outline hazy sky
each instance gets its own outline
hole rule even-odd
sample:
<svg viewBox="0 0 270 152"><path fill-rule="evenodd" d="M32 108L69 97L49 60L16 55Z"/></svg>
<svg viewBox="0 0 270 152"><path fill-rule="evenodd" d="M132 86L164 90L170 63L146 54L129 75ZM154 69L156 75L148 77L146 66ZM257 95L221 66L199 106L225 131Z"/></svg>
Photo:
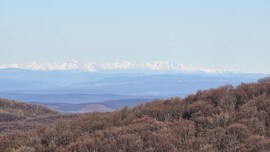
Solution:
<svg viewBox="0 0 270 152"><path fill-rule="evenodd" d="M0 64L15 63L26 63L36 60L42 62L62 62L71 59L75 59L81 62L93 61L104 62L111 62L127 60L133 61L136 60L143 62L162 60L174 61L195 68L235 69L245 72L259 72L270 73L270 0L148 0L94 0L0 0Z"/></svg>

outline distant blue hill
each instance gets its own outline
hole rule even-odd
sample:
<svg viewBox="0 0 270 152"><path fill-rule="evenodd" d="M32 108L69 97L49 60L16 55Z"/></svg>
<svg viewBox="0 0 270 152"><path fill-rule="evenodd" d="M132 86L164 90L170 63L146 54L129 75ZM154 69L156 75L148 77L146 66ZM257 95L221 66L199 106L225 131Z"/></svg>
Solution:
<svg viewBox="0 0 270 152"><path fill-rule="evenodd" d="M156 97L150 96L136 96L126 95L106 94L79 94L75 93L71 94L46 94L26 93L0 93L0 98L4 98L11 99L19 101L31 102L42 103L69 103L73 104L78 103L98 103L110 100L115 100L134 99L152 99Z"/></svg>
<svg viewBox="0 0 270 152"><path fill-rule="evenodd" d="M166 96L166 97L173 96L184 96L190 93L194 93L199 90L217 87L228 84L237 85L243 82L247 83L256 81L261 76L251 75L253 76L248 75L236 76L226 76L222 75L218 76L204 75L203 76L197 75L147 75L149 76L144 76L128 77L124 76L114 77L107 78L93 82L85 83L81 83L73 84L69 86L61 89L66 90L71 92L76 91L84 92L84 93L88 92L100 94L103 93L121 94L138 95L143 95Z"/></svg>
<svg viewBox="0 0 270 152"><path fill-rule="evenodd" d="M32 102L37 102L43 104L54 104L61 103L62 105L67 104L88 104L103 103L102 105L112 109L120 108L126 105L136 105L136 104L157 98L164 98L178 96L183 97L190 93L194 93L199 90L217 87L228 84L236 85L243 83L255 82L259 79L269 75L257 74L229 73L212 73L212 74L203 72L187 73L144 73L107 73L105 72L93 73L81 71L40 71L16 69L0 69L0 98L7 98L21 101Z"/></svg>

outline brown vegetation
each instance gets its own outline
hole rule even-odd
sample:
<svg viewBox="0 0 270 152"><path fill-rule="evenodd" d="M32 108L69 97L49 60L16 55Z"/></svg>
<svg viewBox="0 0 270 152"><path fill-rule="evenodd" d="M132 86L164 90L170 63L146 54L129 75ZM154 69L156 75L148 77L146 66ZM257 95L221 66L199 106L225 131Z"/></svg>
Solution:
<svg viewBox="0 0 270 152"><path fill-rule="evenodd" d="M220 88L201 91L194 95L190 95L184 99L176 98L155 101L151 103L141 105L131 109L125 108L116 112L104 113L94 113L81 115L76 117L63 120L58 119L55 123L42 127L35 128L27 131L23 131L12 133L2 133L0 136L0 151L6 152L15 151L15 152L32 151L50 152L54 151L89 152L135 152L139 151L152 152L206 151L205 152L217 151L232 152L240 151L247 152L270 151L270 83L269 79L262 79L258 83L246 84L242 84L237 87L228 85Z"/></svg>
<svg viewBox="0 0 270 152"><path fill-rule="evenodd" d="M59 114L59 113L48 108L43 106L31 104L27 104L22 102L17 102L12 100L4 99L0 99L0 114L5 114L16 115L22 117L34 117L45 116L49 116Z"/></svg>
<svg viewBox="0 0 270 152"><path fill-rule="evenodd" d="M71 116L69 115L61 115L57 112L49 109L49 108L43 106L24 103L6 99L0 99L0 133L7 132L23 131L35 128L55 122L57 120L61 119L65 119L76 116L76 115Z"/></svg>

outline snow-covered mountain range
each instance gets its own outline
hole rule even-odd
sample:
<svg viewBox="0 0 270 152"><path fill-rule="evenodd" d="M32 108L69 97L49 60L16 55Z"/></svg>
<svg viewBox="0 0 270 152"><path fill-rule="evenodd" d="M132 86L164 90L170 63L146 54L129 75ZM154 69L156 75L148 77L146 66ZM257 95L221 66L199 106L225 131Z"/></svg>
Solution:
<svg viewBox="0 0 270 152"><path fill-rule="evenodd" d="M82 71L95 72L102 72L106 71L111 72L109 71L122 72L182 72L186 73L193 72L202 72L210 74L213 73L222 73L227 72L234 73L238 72L236 70L228 69L214 70L216 69L194 69L178 63L169 61L159 61L145 62L131 61L113 62L109 63L93 62L81 63L75 60L68 60L70 61L59 63L53 63L45 62L47 63L42 63L35 61L32 62L28 64L0 64L0 68L4 69L5 68L14 68L32 70L56 71L78 70Z"/></svg>

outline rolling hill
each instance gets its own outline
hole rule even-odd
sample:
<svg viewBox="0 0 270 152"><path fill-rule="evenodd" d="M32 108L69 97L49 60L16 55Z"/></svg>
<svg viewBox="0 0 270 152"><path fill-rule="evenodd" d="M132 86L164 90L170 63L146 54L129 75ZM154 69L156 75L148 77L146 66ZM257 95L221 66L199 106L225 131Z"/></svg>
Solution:
<svg viewBox="0 0 270 152"><path fill-rule="evenodd" d="M123 72L117 73L106 71L100 72L92 72L72 70L61 71L49 70L36 70L14 69L0 69L0 98L4 98L31 103L36 103L54 108L59 111L67 113L70 112L74 113L87 112L86 109L90 111L110 111L113 109L123 108L124 106L137 105L144 102L141 100L148 101L156 99L164 99L177 96L184 97L191 93L196 93L197 90L215 88L223 85L230 84L237 86L242 82L246 83L255 82L260 78L266 76L262 74L253 74L222 72L213 73L199 72L182 72L180 71L172 73L168 72L141 73Z"/></svg>
<svg viewBox="0 0 270 152"><path fill-rule="evenodd" d="M0 151L41 151L86 152L90 151L97 152L135 152L139 151L148 152L169 152L193 151L214 152L218 151L225 152L232 152L241 151L245 152L270 151L270 79L260 79L257 83L243 84L237 86L227 85L219 88L199 91L184 98L172 98L164 100L157 100L150 103L142 104L133 108L124 108L115 112L99 113L90 113L68 118L60 121L58 120L51 124L29 130L12 133L2 133L0 136Z"/></svg>
<svg viewBox="0 0 270 152"><path fill-rule="evenodd" d="M43 116L49 116L59 114L58 112L51 110L48 108L44 106L35 105L33 104L29 104L21 102L17 102L12 100L4 99L0 99L0 113L3 114L8 115L8 114L16 116L14 115L16 115L20 117L33 118Z"/></svg>
<svg viewBox="0 0 270 152"><path fill-rule="evenodd" d="M19 130L27 130L35 128L40 126L49 124L55 121L55 120L63 118L68 116L63 116L58 113L60 112L54 111L44 106L14 101L15 100L1 99L0 100L0 132L13 132Z"/></svg>

